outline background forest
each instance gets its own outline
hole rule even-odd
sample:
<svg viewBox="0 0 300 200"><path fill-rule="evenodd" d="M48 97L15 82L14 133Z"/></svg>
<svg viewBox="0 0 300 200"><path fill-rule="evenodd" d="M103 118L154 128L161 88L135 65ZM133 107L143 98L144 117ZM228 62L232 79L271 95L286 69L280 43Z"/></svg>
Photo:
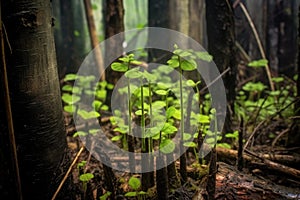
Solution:
<svg viewBox="0 0 300 200"><path fill-rule="evenodd" d="M91 0L75 1L13 0L1 2L1 27L0 32L1 42L0 157L0 199L101 199L250 199L300 199L300 82L299 78L300 70L300 0L254 0ZM172 52L153 48L142 49L126 52L126 47L137 41L143 30L148 30L146 42L151 43L151 38L158 39L147 27L158 27L179 31L194 40L172 42L172 34L165 36L166 43L172 47ZM88 75L78 72L81 68L88 67L94 63L98 70ZM225 104L214 102L213 97L226 92ZM196 70L199 65L204 66L211 79L207 79ZM126 153L115 155L108 151L113 144ZM125 34L113 39L115 35L136 28L136 35ZM191 41L197 41L204 49L195 49ZM98 48L98 43L110 39L110 43ZM214 75L214 63L219 72ZM117 58L112 62L108 61L110 57ZM99 77L94 74L104 72ZM103 71L107 62L109 67Z"/></svg>

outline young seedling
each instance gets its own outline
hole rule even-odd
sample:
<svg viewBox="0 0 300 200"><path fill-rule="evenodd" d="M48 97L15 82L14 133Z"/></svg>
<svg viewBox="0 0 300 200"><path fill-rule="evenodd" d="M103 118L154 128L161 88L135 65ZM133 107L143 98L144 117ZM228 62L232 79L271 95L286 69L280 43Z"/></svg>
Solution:
<svg viewBox="0 0 300 200"><path fill-rule="evenodd" d="M94 179L94 175L91 173L83 173L85 174L81 174L79 178L83 185L82 185L83 187L84 196L83 194L84 198L85 200L86 198L86 194L88 181L89 182L93 177Z"/></svg>
<svg viewBox="0 0 300 200"><path fill-rule="evenodd" d="M108 191L106 193L99 197L99 200L106 200L110 197L111 193L112 192Z"/></svg>
<svg viewBox="0 0 300 200"><path fill-rule="evenodd" d="M127 192L125 195L125 197L136 197L137 200L142 200L144 195L148 194L147 193L143 191L140 191L141 185L141 183L139 179L135 177L132 176L129 180L128 183L130 187L131 187L133 191Z"/></svg>
<svg viewBox="0 0 300 200"><path fill-rule="evenodd" d="M180 78L179 82L180 92L180 114L181 112L180 126L180 173L184 183L187 179L186 166L186 156L184 152L184 148L183 143L184 143L183 138L184 130L185 132L184 125L185 121L184 120L184 114L183 93L183 71L191 71L196 69L197 68L197 64L195 60L195 55L188 50L185 50L179 49L177 45L174 45L175 50L173 51L173 55L171 59L166 62L172 67L175 68L179 68L179 74Z"/></svg>

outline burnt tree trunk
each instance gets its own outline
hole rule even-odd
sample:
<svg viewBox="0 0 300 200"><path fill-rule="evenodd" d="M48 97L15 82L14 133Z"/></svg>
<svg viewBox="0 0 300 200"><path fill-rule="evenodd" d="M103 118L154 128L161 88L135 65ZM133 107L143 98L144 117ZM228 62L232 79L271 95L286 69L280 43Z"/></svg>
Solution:
<svg viewBox="0 0 300 200"><path fill-rule="evenodd" d="M50 199L59 184L61 176L60 167L63 158L67 147L65 135L60 94L55 51L53 34L52 33L53 20L51 14L50 1L38 0L26 1L28 0L14 0L2 2L2 18L5 25L11 50L6 42L6 59L8 74L9 89L11 98L12 112L20 171L23 199ZM16 194L8 194L2 199L9 199ZM2 127L8 126L1 119L0 123Z"/></svg>
<svg viewBox="0 0 300 200"><path fill-rule="evenodd" d="M236 77L236 71L237 73L235 54L236 54L235 45L234 22L232 6L228 2L230 1L220 0L206 0L206 17L207 25L208 47L208 51L213 57L213 59L220 72L221 73L230 67L230 71L223 76L223 79L226 90L227 100L227 110L225 123L223 132L231 132L231 118L233 114L233 106L235 97Z"/></svg>
<svg viewBox="0 0 300 200"><path fill-rule="evenodd" d="M169 7L170 1L168 0L160 1L162 0L149 0L148 6L148 10L149 14L148 15L148 25L149 27L153 27L170 28L170 11ZM166 63L167 59L168 61L168 56L170 53L163 50L157 49L148 49L148 62L162 63ZM149 39L150 38L156 37L149 35ZM152 42L150 41L148 40L148 42ZM151 33L152 32L148 33L151 34Z"/></svg>
<svg viewBox="0 0 300 200"><path fill-rule="evenodd" d="M105 39L109 38L119 33L125 32L124 31L124 13L123 0L105 0L104 3L104 15L105 35ZM105 47L105 57L104 59L117 58L122 56L123 52L123 43L125 38L120 36L117 40L111 40L110 44L109 45ZM110 67L107 67L106 72L106 78L109 83L116 83L122 75L122 73L117 72L113 71ZM112 63L108 63L105 61L106 65L110 65Z"/></svg>
<svg viewBox="0 0 300 200"><path fill-rule="evenodd" d="M300 145L300 119L295 118L291 127L291 130L288 136L288 146L295 147L299 147ZM295 116L299 116L300 114L300 7L299 5L298 20L298 57L297 61L298 69L297 90L297 96L298 100L295 105Z"/></svg>

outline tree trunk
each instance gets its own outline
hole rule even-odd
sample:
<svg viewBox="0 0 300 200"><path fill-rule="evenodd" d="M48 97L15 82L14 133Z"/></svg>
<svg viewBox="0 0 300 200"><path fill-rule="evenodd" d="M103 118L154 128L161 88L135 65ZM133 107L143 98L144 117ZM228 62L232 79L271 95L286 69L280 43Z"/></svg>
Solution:
<svg viewBox="0 0 300 200"><path fill-rule="evenodd" d="M149 27L153 27L170 28L170 16L169 18L170 13L169 4L170 4L169 0L163 0L165 1L157 0L149 0L148 7L149 12L148 17L148 25ZM165 62L169 59L167 55L171 54L170 53L163 50L157 49L148 49L148 62L163 63L167 63ZM149 39L153 37L155 40L155 36L153 36L149 35ZM152 42L150 41L148 40L148 42Z"/></svg>
<svg viewBox="0 0 300 200"><path fill-rule="evenodd" d="M234 101L235 97L236 77L236 72L235 45L234 23L232 6L227 1L221 0L206 0L206 16L207 24L208 46L208 51L213 57L216 65L221 73L230 67L230 71L223 76L223 79L226 90L227 102L228 106L224 128L224 132L231 132L231 119L233 108Z"/></svg>
<svg viewBox="0 0 300 200"><path fill-rule="evenodd" d="M67 147L66 143L58 78L53 34L52 33L53 20L51 16L50 1L39 0L27 1L25 0L3 1L3 22L5 25L11 49L6 45L7 64L9 83L9 88L11 96L12 111L19 162L23 199L50 199L56 189L59 182L60 173L60 166ZM6 126L3 121L1 121L1 126Z"/></svg>
<svg viewBox="0 0 300 200"><path fill-rule="evenodd" d="M123 0L105 0L104 10L105 26L105 37L106 39L111 37L119 33L124 32L124 13ZM105 58L103 59L113 58L117 58L123 55L123 43L125 38L121 37L122 38L118 37L118 40L110 41L112 41L109 45L105 47ZM110 83L116 83L122 75L122 73L117 72L113 71L109 66L106 70L106 74L107 80ZM105 65L110 65L111 63L104 62L107 64Z"/></svg>
<svg viewBox="0 0 300 200"><path fill-rule="evenodd" d="M53 13L55 20L54 34L56 47L57 59L58 70L59 78L63 78L66 74L71 73L77 73L78 70L91 45L89 40L85 40L88 34L85 30L84 26L85 17L83 11L83 1L53 1L52 5L53 9Z"/></svg>
<svg viewBox="0 0 300 200"><path fill-rule="evenodd" d="M296 40L297 36L296 26L297 22L295 21L296 17L294 16L295 10L296 0L285 1L281 0L276 6L275 22L277 27L278 41L277 58L278 56L278 72L287 75L291 78L294 74L295 70L295 62L297 54L297 45L294 41Z"/></svg>
<svg viewBox="0 0 300 200"><path fill-rule="evenodd" d="M71 69L76 69L73 62L72 62L74 54L73 52L74 50L74 38L75 40L74 33L73 12L72 5L72 1L60 1L60 11L61 15L60 19L61 29L60 33L61 33L62 40L60 52L58 52L57 59L58 64L59 68L59 74L63 74L64 75L67 73L76 73L77 71L78 70L73 70Z"/></svg>
<svg viewBox="0 0 300 200"><path fill-rule="evenodd" d="M300 145L300 119L295 118L291 127L291 129L288 136L288 146L295 147L299 147ZM298 57L297 62L298 66L298 70L297 89L297 96L298 100L295 105L295 116L299 116L300 114L300 7L299 5L298 20Z"/></svg>
<svg viewBox="0 0 300 200"><path fill-rule="evenodd" d="M189 23L189 36L191 37L198 42L205 48L206 47L205 28L205 6L204 1L194 0L190 0L189 3L189 16L190 14Z"/></svg>
<svg viewBox="0 0 300 200"><path fill-rule="evenodd" d="M90 0L84 0L85 10L89 33L93 51L94 51L94 54L95 62L97 66L101 82L105 80L105 74L103 58L101 50L99 44L98 36L96 30L96 26L94 22L94 18L92 9L92 5Z"/></svg>

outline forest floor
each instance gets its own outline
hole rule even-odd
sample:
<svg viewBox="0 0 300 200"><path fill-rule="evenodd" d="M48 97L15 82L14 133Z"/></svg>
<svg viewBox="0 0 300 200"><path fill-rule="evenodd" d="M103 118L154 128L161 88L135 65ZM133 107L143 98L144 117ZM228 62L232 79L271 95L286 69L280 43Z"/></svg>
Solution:
<svg viewBox="0 0 300 200"><path fill-rule="evenodd" d="M300 176L299 172L300 168L300 147L291 149L284 148L285 138L283 131L288 127L283 120L278 120L260 127L257 131L255 143L250 144L252 152L244 152L244 167L242 171L237 170L237 150L231 149L217 148L218 162L218 169L216 173L216 192L215 199L300 199ZM103 169L103 164L90 154L88 150L84 150L80 155L76 165L73 166L71 177L74 187L74 191L77 200L90 199L110 199L107 195L107 182L105 179L105 169ZM207 177L207 165L193 165L195 158L191 150L187 152L188 165L187 169L188 175L188 180L175 190L170 191L169 195L169 199L206 199L207 194L205 188ZM149 189L146 196L142 198L132 197L126 197L123 195L131 190L128 181L133 174L112 170L117 181L115 186L116 194L115 199L158 199L155 187ZM73 160L75 158L82 145L79 137L72 137L76 131L72 117L65 112L65 120L68 144ZM109 120L109 116L101 117L101 127L109 138L113 137L115 133ZM84 184L79 178L82 173L91 173L95 176L88 182L86 189L84 189ZM269 132L277 133L275 139L271 140L268 136ZM82 169L77 165L83 161L87 161ZM128 160L124 159L124 164L128 164ZM180 162L176 161L177 170ZM133 176L140 178L140 173Z"/></svg>

